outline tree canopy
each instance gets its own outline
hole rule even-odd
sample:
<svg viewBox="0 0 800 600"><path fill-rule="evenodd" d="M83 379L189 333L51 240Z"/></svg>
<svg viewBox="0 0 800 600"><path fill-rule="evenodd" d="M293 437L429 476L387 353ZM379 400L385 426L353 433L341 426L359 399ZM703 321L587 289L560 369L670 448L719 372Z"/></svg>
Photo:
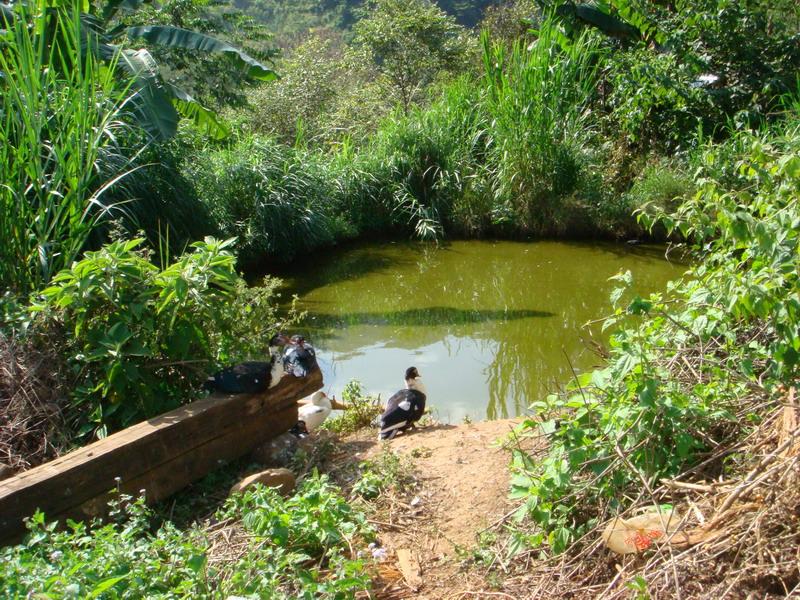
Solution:
<svg viewBox="0 0 800 600"><path fill-rule="evenodd" d="M468 43L464 29L429 0L375 0L367 5L355 27L355 42L364 49L390 84L398 101L406 113L425 87L442 71L451 71L464 64Z"/></svg>

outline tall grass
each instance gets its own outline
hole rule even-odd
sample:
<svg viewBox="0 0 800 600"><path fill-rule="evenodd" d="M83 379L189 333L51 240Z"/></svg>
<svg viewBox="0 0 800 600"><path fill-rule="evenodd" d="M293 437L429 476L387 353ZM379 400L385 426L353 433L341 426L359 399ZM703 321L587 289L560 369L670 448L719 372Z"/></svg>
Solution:
<svg viewBox="0 0 800 600"><path fill-rule="evenodd" d="M20 294L40 287L76 257L107 208L103 203L103 195L108 186L102 163L124 163L117 140L129 91L115 76L115 63L100 64L87 48L90 40L82 36L78 6L50 8L43 2L15 4L13 22L3 23L0 39L0 95L3 99L0 120L0 284Z"/></svg>
<svg viewBox="0 0 800 600"><path fill-rule="evenodd" d="M492 44L485 33L482 38L487 97L484 107L492 124L489 165L497 209L495 216L496 221L509 220L518 226L537 232L552 231L557 225L559 208L563 206L563 199L576 190L581 174L583 155L590 138L593 122L588 106L596 88L599 57L598 44L591 34L583 34L575 40L565 38L555 23L545 20L538 32L538 38L528 47L518 40L508 52L502 44Z"/></svg>
<svg viewBox="0 0 800 600"><path fill-rule="evenodd" d="M121 167L127 174L104 193L104 203L113 222L97 227L88 245L95 249L109 237L110 230L122 228L129 237L144 236L153 249L162 248L166 243L174 257L180 255L193 242L219 233L205 207L198 198L195 183L187 178L180 170L181 162L195 158L195 147L191 139L183 139L157 144L148 141L143 131L138 136L132 131L125 144L130 150L125 151L131 158L123 157L128 162Z"/></svg>
<svg viewBox="0 0 800 600"><path fill-rule="evenodd" d="M484 37L485 74L480 78L465 76L442 86L439 97L426 107L414 107L406 114L399 110L381 123L376 133L358 148L346 140L334 150L311 149L300 143L293 148L264 137L243 137L224 148L207 148L187 162L184 174L195 183L202 202L225 237L237 236L244 266L271 256L285 259L345 237L409 235L425 239L454 235L479 236L489 234L514 235L562 233L566 231L595 232L607 224L597 225L596 213L605 211L596 175L591 182L590 157L595 119L588 108L596 90L600 55L597 42L590 34L568 41L554 24L545 21L530 49L518 44L509 51Z"/></svg>
<svg viewBox="0 0 800 600"><path fill-rule="evenodd" d="M470 190L482 153L482 117L480 109L480 92L469 77L464 77L446 87L441 98L428 108L415 108L407 115L396 114L384 122L371 142L360 155L356 165L361 171L371 173L373 182L371 200L388 209L395 227L411 231L422 239L439 237L454 225L452 212L462 197Z"/></svg>
<svg viewBox="0 0 800 600"><path fill-rule="evenodd" d="M253 266L263 259L274 258L287 261L306 251L347 236L350 232L345 217L336 211L337 175L329 159L319 152L290 147L261 136L245 136L224 149L208 147L186 162L186 176L194 182L200 199L215 225L225 237L237 237L240 262L244 266Z"/></svg>

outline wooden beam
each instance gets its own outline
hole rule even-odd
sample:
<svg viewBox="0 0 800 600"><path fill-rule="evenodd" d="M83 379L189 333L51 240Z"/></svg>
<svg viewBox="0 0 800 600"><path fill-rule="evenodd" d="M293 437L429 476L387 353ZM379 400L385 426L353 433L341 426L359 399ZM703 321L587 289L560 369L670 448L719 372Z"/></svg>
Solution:
<svg viewBox="0 0 800 600"><path fill-rule="evenodd" d="M278 385L261 394L217 395L187 405L126 429L40 466L0 482L0 543L17 538L24 530L23 520L40 508L50 517L78 515L107 497L109 491L118 488L135 496L144 488L148 502L161 500L217 467L220 461L228 461L243 455L259 444L289 429L297 420L297 400L322 387L322 374L317 368L306 378L298 379L290 375L283 378Z"/></svg>

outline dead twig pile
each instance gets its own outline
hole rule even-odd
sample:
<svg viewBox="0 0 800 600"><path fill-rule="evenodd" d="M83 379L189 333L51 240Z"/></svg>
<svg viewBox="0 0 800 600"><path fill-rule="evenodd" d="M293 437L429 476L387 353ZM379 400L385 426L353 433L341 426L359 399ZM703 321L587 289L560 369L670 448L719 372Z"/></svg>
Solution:
<svg viewBox="0 0 800 600"><path fill-rule="evenodd" d="M36 347L33 342L0 335L0 470L5 468L8 474L27 469L42 463L58 455L64 446L63 433L66 429L62 410L64 394L64 383L61 362L56 351L52 348Z"/></svg>
<svg viewBox="0 0 800 600"><path fill-rule="evenodd" d="M518 568L517 575L506 580L506 589L516 589L522 598L635 598L638 591L652 598L717 599L800 597L800 403L793 388L747 438L736 445L720 445L699 465L677 478L662 481L656 488L644 492L623 517L668 504L673 506L680 520L676 530L654 542L643 552L624 555L613 554L602 541L601 533L608 521L602 521L564 554L545 561L532 560L530 555L523 557L527 568ZM763 405L763 398L754 394L741 409L742 416Z"/></svg>

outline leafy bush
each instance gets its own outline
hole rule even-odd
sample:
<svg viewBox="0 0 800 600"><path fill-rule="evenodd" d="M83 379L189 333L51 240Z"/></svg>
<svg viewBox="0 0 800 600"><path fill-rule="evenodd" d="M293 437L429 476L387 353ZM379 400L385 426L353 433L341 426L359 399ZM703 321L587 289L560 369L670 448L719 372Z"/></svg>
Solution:
<svg viewBox="0 0 800 600"><path fill-rule="evenodd" d="M348 409L343 411L341 415L335 418L326 420L323 424L324 428L337 433L351 433L370 426L375 417L383 413L383 407L379 404L379 399L371 396L365 396L360 382L355 379L347 383L342 393L342 401L348 405Z"/></svg>
<svg viewBox="0 0 800 600"><path fill-rule="evenodd" d="M735 418L738 401L755 387L769 393L778 384L796 382L800 365L800 299L797 294L800 269L800 208L797 200L800 189L800 127L794 126L771 142L752 134L738 133L737 147L747 148L734 165L739 184L733 187L714 178L715 174L727 172L716 163L730 159L730 148L710 149L704 157L705 168L697 182L699 193L685 201L674 214L661 214L660 222L671 232L676 230L696 241L696 249L703 260L669 290L667 300L659 294L622 302L624 287L611 297L617 309L605 326L622 326L612 337L608 367L580 376L566 395L554 395L532 405L543 421L527 420L522 429L527 433L546 434L550 446L541 460L515 450L513 462L512 496L525 501L520 515L529 515L541 529L533 541L548 544L557 553L608 513L623 509L625 500L652 489L661 478L673 476L697 462L707 448L748 434L748 420ZM629 274L617 278L625 285L631 283Z"/></svg>
<svg viewBox="0 0 800 600"><path fill-rule="evenodd" d="M608 100L611 108L612 127L619 130L632 142L646 144L650 142L666 147L678 145L696 132L699 125L705 123L706 129L713 130L715 124L724 121L724 117L714 106L710 94L695 83L699 74L695 69L683 62L674 54L656 54L645 48L612 54L609 67L611 90Z"/></svg>
<svg viewBox="0 0 800 600"><path fill-rule="evenodd" d="M218 517L240 519L246 532L251 536L250 548L257 550L236 564L226 585L228 593L257 594L261 597L311 598L352 598L355 591L368 589L370 580L366 571L367 563L348 553L352 543L373 538L374 533L364 514L350 506L326 477L315 474L304 482L292 497L284 499L272 488L254 487L229 500Z"/></svg>
<svg viewBox="0 0 800 600"><path fill-rule="evenodd" d="M616 2L617 5L633 5L644 12L650 23L658 23L659 48L656 53L642 41L629 50L612 52L609 79L611 86L610 103L614 116L614 127L618 125L631 141L673 147L691 142L699 125L709 135L724 136L726 121L732 120L738 125L756 125L771 118L780 98L794 83L800 60L800 44L788 10L773 3L701 1L690 5L666 5L643 2Z"/></svg>
<svg viewBox="0 0 800 600"><path fill-rule="evenodd" d="M36 594L68 598L192 598L205 599L242 595L280 599L300 598L347 599L370 586L366 562L348 555L351 545L371 538L372 532L362 513L349 506L325 478L316 475L305 480L295 495L285 500L272 489L257 486L229 499L216 516L216 520L235 519L234 534L240 529L246 534L245 551L231 556L215 556L209 533L197 524L182 532L167 521L153 532L153 515L141 499L131 503L124 497L107 524L70 522L67 531L56 530L55 523L46 523L44 515L37 513L29 523L30 534L22 545L0 549L0 593L4 598L21 599Z"/></svg>
<svg viewBox="0 0 800 600"><path fill-rule="evenodd" d="M68 360L75 374L75 387L71 399L70 418L80 436L93 431L99 436L168 410L195 397L203 375L216 365L266 351L275 317L270 301L276 282L268 280L263 288L248 289L235 272L235 257L228 250L233 241L219 242L210 238L192 245L193 250L161 269L153 264L140 239L114 242L97 251L86 253L85 258L58 274L34 306L42 335L49 336L54 328L63 330Z"/></svg>
<svg viewBox="0 0 800 600"><path fill-rule="evenodd" d="M716 87L709 91L710 100L722 113L735 118L738 125L756 125L766 120L782 94L794 85L800 61L800 39L797 35L796 20L793 28L790 20L778 14L779 7L772 2L719 2L715 0L702 0L690 9L685 9L676 16L671 27L671 44L677 49L683 49L683 60L694 65L702 73L711 73L719 78ZM769 5L776 5L772 11Z"/></svg>
<svg viewBox="0 0 800 600"><path fill-rule="evenodd" d="M305 553L314 557L321 556L327 547L345 547L346 540L356 535L371 535L371 529L361 514L353 510L324 476L314 476L289 499L284 499L272 488L251 488L231 500L222 513L225 518L239 517L247 531L261 538L265 538L289 551Z"/></svg>
<svg viewBox="0 0 800 600"><path fill-rule="evenodd" d="M362 141L374 132L379 121L391 111L391 105L385 98L384 86L376 78L374 66L363 53L342 45L341 41L327 32L314 32L308 39L291 51L278 67L281 73L280 81L254 88L248 97L252 108L246 115L246 121L252 131L275 136L280 142L290 145L311 145L322 147L332 144L339 144L346 140Z"/></svg>
<svg viewBox="0 0 800 600"><path fill-rule="evenodd" d="M469 40L464 29L434 3L427 0L371 0L366 2L359 21L354 26L354 41L373 61L377 70L383 77L395 101L406 115L428 85L444 72L457 72L467 64Z"/></svg>
<svg viewBox="0 0 800 600"><path fill-rule="evenodd" d="M689 199L696 189L695 183L682 165L674 161L662 160L656 163L648 165L635 180L631 188L625 196L632 213L634 209L660 212L662 214L672 213L682 202Z"/></svg>

